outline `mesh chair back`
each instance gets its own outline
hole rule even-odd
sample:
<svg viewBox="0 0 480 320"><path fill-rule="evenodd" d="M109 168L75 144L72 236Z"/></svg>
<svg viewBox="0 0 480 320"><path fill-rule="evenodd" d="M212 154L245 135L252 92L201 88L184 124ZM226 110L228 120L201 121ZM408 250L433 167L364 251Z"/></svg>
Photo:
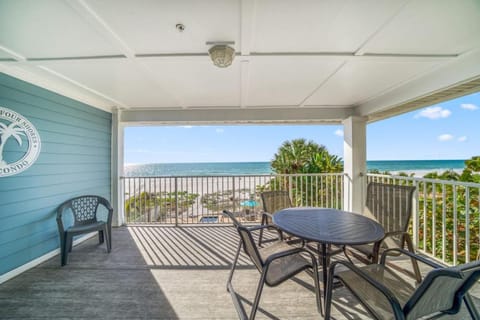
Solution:
<svg viewBox="0 0 480 320"><path fill-rule="evenodd" d="M268 213L273 214L281 209L288 208L292 207L292 203L287 191L278 190L276 191L267 191L261 193L261 197L263 205L263 210Z"/></svg>
<svg viewBox="0 0 480 320"><path fill-rule="evenodd" d="M368 213L382 225L386 233L390 232L399 231L406 232L408 228L410 219L412 212L412 200L415 189L415 186L408 186L370 182L367 188L367 195L366 208L368 209Z"/></svg>
<svg viewBox="0 0 480 320"><path fill-rule="evenodd" d="M255 244L253 237L249 229L241 224L235 217L233 213L226 210L222 212L229 217L232 221L239 234L245 252L251 259L259 271L261 271L263 267L264 263L261 257L257 247Z"/></svg>
<svg viewBox="0 0 480 320"><path fill-rule="evenodd" d="M70 199L58 207L57 212L57 220L61 217L63 212L68 209L72 212L74 219L74 226L82 225L86 225L91 224L97 222L97 210L100 203L107 205L107 201L101 197L90 195L86 196L82 196ZM107 207L110 207L109 203Z"/></svg>
<svg viewBox="0 0 480 320"><path fill-rule="evenodd" d="M414 294L405 305L404 309L407 319L417 319L430 314L441 311L449 313L456 313L460 308L463 297L468 290L475 284L480 277L480 261L476 261L471 263L465 264L460 266L434 270L428 273L424 280L417 289Z"/></svg>

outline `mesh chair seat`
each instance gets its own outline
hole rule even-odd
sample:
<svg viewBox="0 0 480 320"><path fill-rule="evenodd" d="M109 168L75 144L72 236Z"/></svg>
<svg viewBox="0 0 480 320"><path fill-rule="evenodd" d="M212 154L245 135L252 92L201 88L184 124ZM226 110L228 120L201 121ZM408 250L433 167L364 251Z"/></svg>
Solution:
<svg viewBox="0 0 480 320"><path fill-rule="evenodd" d="M356 273L350 270L338 272L334 275L341 280L349 289L357 297L361 300L363 304L367 304L377 318L384 319L392 318L392 309L389 302L385 297L382 292L377 291L369 282L364 279L359 277ZM404 306L415 290L415 286L411 282L406 280L399 276L399 274L389 267L378 264L373 264L362 267L362 271L374 280L383 284L386 288L395 293L395 296L399 301L402 308Z"/></svg>
<svg viewBox="0 0 480 320"><path fill-rule="evenodd" d="M79 233L83 233L101 230L106 224L106 222L102 221L98 221L93 223L84 225L78 225L69 227L65 230L68 232Z"/></svg>
<svg viewBox="0 0 480 320"><path fill-rule="evenodd" d="M269 268L265 280L266 284L270 286L275 286L286 280L307 269L312 267L312 262L304 258L301 252L297 252L274 260L269 264ZM263 248L259 248L259 253L263 261L267 261L269 257L280 252L287 252L292 249L295 250L296 248L284 242L278 242Z"/></svg>

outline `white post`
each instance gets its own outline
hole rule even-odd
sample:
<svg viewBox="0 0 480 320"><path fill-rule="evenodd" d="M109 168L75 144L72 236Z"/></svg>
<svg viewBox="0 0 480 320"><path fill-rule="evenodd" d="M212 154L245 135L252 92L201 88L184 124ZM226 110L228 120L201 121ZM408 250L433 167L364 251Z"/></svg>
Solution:
<svg viewBox="0 0 480 320"><path fill-rule="evenodd" d="M363 213L364 203L364 179L366 172L366 119L362 117L353 116L343 120L344 130L344 171L348 176L344 181L344 190L346 190L344 200L344 209L347 210L359 213Z"/></svg>
<svg viewBox="0 0 480 320"><path fill-rule="evenodd" d="M112 128L111 151L111 201L114 211L112 225L117 226L124 224L124 217L123 190L123 184L120 178L123 174L124 158L124 131L123 127L120 123L121 114L121 110L114 110L112 113Z"/></svg>

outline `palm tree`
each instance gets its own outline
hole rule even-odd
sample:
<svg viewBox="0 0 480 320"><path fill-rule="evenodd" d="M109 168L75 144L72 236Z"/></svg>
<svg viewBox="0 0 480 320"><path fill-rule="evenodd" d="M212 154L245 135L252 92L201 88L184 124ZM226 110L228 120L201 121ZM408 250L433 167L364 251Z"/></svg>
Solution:
<svg viewBox="0 0 480 320"><path fill-rule="evenodd" d="M307 141L304 139L295 139L291 141L285 141L279 148L272 161L271 166L276 173L286 174L299 173L306 173L311 162L312 155L326 150L325 146L316 143L312 141Z"/></svg>
<svg viewBox="0 0 480 320"><path fill-rule="evenodd" d="M10 137L14 137L19 145L21 146L22 144L22 139L20 135L26 135L23 131L24 129L20 127L18 127L16 123L12 123L8 126L1 122L0 123L0 166L4 166L7 164L6 163L3 159L3 153L4 145L5 147L7 141Z"/></svg>
<svg viewBox="0 0 480 320"><path fill-rule="evenodd" d="M291 141L286 141L280 146L271 163L273 170L277 173L283 174L306 173L314 173L339 172L343 171L343 163L341 158L335 155L331 155L327 150L325 146L316 143L312 141L307 141L304 139L295 139Z"/></svg>

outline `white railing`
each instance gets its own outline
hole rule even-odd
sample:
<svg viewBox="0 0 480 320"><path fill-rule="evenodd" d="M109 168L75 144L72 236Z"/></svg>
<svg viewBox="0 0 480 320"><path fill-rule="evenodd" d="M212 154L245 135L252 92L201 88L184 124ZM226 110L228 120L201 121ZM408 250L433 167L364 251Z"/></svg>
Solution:
<svg viewBox="0 0 480 320"><path fill-rule="evenodd" d="M126 223L161 223L165 224L214 223L225 222L221 213L224 209L233 211L241 219L245 221L257 221L261 218L262 206L260 198L260 193L265 190L287 190L295 206L311 206L326 207L342 209L344 195L344 174L340 173L327 174L262 175L222 176L180 176L158 177L121 177L121 183Z"/></svg>
<svg viewBox="0 0 480 320"><path fill-rule="evenodd" d="M480 184L454 181L398 176L367 174L367 182L376 181L388 183L412 185L416 187L413 210L411 231L413 240L419 251L436 258L447 264L456 264L470 261L476 259L479 249L480 221L479 217L480 207L479 195Z"/></svg>

